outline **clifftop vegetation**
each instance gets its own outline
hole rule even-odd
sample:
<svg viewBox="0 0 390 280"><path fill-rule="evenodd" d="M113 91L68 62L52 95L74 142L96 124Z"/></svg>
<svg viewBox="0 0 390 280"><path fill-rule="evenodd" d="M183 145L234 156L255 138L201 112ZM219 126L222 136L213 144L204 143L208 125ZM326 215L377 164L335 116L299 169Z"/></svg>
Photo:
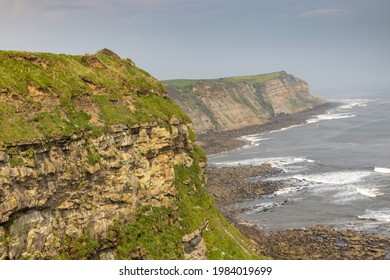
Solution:
<svg viewBox="0 0 390 280"><path fill-rule="evenodd" d="M93 55L75 56L62 54L36 53L13 51L0 51L0 143L29 142L72 135L72 133L86 130L96 134L106 131L111 125L128 123L132 124L148 121L168 121L174 114L185 122L191 121L179 108L176 104L166 97L166 91L160 82L141 69L137 68L130 59L122 59L110 50L104 49Z"/></svg>
<svg viewBox="0 0 390 280"><path fill-rule="evenodd" d="M250 84L262 83L268 80L274 79L286 74L285 71L279 71L275 72L257 75L237 76L228 77L215 79L198 79L200 80L192 79L181 79L169 80L163 81L163 83L176 88L180 90L184 88L192 88L196 84L205 83L209 83L211 84L220 82L227 83L234 83L241 82L245 83Z"/></svg>

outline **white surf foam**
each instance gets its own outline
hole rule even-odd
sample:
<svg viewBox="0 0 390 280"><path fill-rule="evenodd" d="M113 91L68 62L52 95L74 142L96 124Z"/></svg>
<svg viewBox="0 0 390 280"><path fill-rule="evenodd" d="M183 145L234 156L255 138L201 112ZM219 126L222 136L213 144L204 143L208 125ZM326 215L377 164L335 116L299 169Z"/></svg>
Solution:
<svg viewBox="0 0 390 280"><path fill-rule="evenodd" d="M278 196L282 195L286 195L290 194L295 193L302 189L301 187L287 187L289 188L284 188L279 190L274 193L274 195Z"/></svg>
<svg viewBox="0 0 390 280"><path fill-rule="evenodd" d="M353 185L348 185L346 186L341 186L340 188L336 188L336 193L332 195L333 200L332 203L341 204L349 204L355 201L362 200L371 199L384 194L378 190L380 189L375 188L357 187Z"/></svg>
<svg viewBox="0 0 390 280"><path fill-rule="evenodd" d="M249 135L240 137L240 138L249 142L250 142L250 144L246 146L257 145L259 144L259 142L268 140L271 138L265 138L260 135L262 134L257 134L253 135Z"/></svg>
<svg viewBox="0 0 390 280"><path fill-rule="evenodd" d="M305 125L305 123L301 123L303 124L293 125L279 129L270 131L263 134L272 134L288 130L294 128L299 127Z"/></svg>
<svg viewBox="0 0 390 280"><path fill-rule="evenodd" d="M277 207L281 207L283 204L284 203L272 202L267 202L265 203L257 204L252 207L253 210L249 211L251 212L258 213L267 211Z"/></svg>
<svg viewBox="0 0 390 280"><path fill-rule="evenodd" d="M352 114L334 113L329 113L329 112L326 114L318 115L306 121L307 124L315 123L320 121L329 120L341 119L350 118L356 117L356 115Z"/></svg>
<svg viewBox="0 0 390 280"><path fill-rule="evenodd" d="M249 165L256 165L269 164L273 167L279 168L284 170L285 165L286 166L291 165L298 163L307 162L311 163L315 161L305 158L301 157L276 157L272 158L257 158L247 159L232 161L226 161L214 162L210 163L210 165L219 166L228 166Z"/></svg>
<svg viewBox="0 0 390 280"><path fill-rule="evenodd" d="M378 221L383 222L390 222L390 209L388 208L382 208L384 209L376 210L375 211L369 209L365 210L365 214L363 215L358 216L359 219L370 220Z"/></svg>
<svg viewBox="0 0 390 280"><path fill-rule="evenodd" d="M338 108L343 109L352 109L354 107L362 107L367 106L367 101L354 101L352 102L351 102L347 104L339 106Z"/></svg>
<svg viewBox="0 0 390 280"><path fill-rule="evenodd" d="M374 172L388 174L390 174L390 168L376 167L374 168Z"/></svg>
<svg viewBox="0 0 390 280"><path fill-rule="evenodd" d="M333 100L328 100L332 102L339 102L343 103L343 105L338 106L338 108L343 109L350 109L354 107L362 107L367 106L368 103L374 101L373 99L337 99Z"/></svg>
<svg viewBox="0 0 390 280"><path fill-rule="evenodd" d="M379 189L375 188L361 187L357 187L354 185L347 185L345 186L341 186L333 188L334 189L329 188L326 190L332 190L337 192L331 196L334 200L333 199L332 203L341 204L350 204L355 201L362 200L364 200L374 198L378 196L384 195Z"/></svg>
<svg viewBox="0 0 390 280"><path fill-rule="evenodd" d="M293 125L288 127L282 128L279 130L271 131L274 132L285 131L290 129L293 128L302 126L304 124L301 124L297 125Z"/></svg>
<svg viewBox="0 0 390 280"><path fill-rule="evenodd" d="M383 195L385 193L380 192L379 189L375 188L367 188L357 187L356 189L359 194L372 198Z"/></svg>
<svg viewBox="0 0 390 280"><path fill-rule="evenodd" d="M331 120L339 119L352 118L357 116L353 114L346 113L345 110L349 110L355 107L362 107L367 106L368 102L372 101L368 99L358 99L354 100L346 99L344 100L335 100L335 102L340 102L344 104L339 106L335 109L331 110L325 114L321 114L314 117L306 121L307 124L315 123L320 121ZM342 110L341 111L343 112L336 112L338 111Z"/></svg>
<svg viewBox="0 0 390 280"><path fill-rule="evenodd" d="M332 203L339 204L350 204L354 201L359 200L363 198L363 196L359 194L355 187L351 186L347 186L337 190L338 191L336 194L332 195Z"/></svg>
<svg viewBox="0 0 390 280"><path fill-rule="evenodd" d="M350 184L354 183L359 182L364 178L370 175L372 173L368 171L345 171L343 172L332 172L315 174L305 175L298 174L293 176L293 178L299 180L325 184L338 185Z"/></svg>
<svg viewBox="0 0 390 280"><path fill-rule="evenodd" d="M303 124L294 125L283 128L262 133L254 134L247 135L239 137L239 139L242 139L250 142L251 144L247 146L258 144L257 143L261 141L265 141L270 139L272 138L265 138L262 136L272 134L279 132L285 131L289 129L305 125L305 123L301 123Z"/></svg>

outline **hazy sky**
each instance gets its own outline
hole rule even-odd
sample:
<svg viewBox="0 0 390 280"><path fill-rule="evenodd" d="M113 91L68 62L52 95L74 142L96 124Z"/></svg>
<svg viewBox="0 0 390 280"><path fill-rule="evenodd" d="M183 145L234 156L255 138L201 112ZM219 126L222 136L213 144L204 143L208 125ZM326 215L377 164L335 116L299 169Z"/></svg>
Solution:
<svg viewBox="0 0 390 280"><path fill-rule="evenodd" d="M309 82L313 95L326 97L338 94L344 96L356 93L361 94L373 91L390 89L390 0L158 0L0 0L0 50L21 50L76 54L93 53L106 47L123 57L131 57L138 66L160 79L189 78L210 78L263 73L284 70Z"/></svg>

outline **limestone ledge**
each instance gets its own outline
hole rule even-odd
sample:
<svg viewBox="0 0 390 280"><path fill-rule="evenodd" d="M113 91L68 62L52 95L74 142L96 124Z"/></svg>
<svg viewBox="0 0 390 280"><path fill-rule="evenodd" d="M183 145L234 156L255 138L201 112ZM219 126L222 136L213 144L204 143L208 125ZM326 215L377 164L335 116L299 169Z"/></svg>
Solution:
<svg viewBox="0 0 390 280"><path fill-rule="evenodd" d="M193 162L188 153L192 150L192 145L188 138L188 127L172 117L169 128L163 127L154 122L131 126L121 125L113 126L108 133L94 138L84 133L80 133L71 137L40 143L21 144L13 147L9 146L0 150L0 259L17 259L22 258L45 259L53 259L57 258L67 236L78 238L87 230L91 238L97 240L105 238L114 220L131 221L137 209L144 205L158 206L171 204L176 191L174 184L174 164L190 166Z"/></svg>

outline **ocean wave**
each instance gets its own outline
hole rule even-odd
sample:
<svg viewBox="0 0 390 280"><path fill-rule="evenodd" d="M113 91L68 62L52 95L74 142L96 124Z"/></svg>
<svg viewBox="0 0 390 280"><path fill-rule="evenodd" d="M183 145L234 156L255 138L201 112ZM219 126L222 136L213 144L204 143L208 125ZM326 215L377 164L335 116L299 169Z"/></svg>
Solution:
<svg viewBox="0 0 390 280"><path fill-rule="evenodd" d="M299 127L305 125L305 123L300 124L294 125L293 125L286 127L281 128L276 130L268 131L270 132L266 132L263 134L271 134L284 131L288 130L292 128Z"/></svg>
<svg viewBox="0 0 390 280"><path fill-rule="evenodd" d="M245 146L246 147L248 147L252 145L258 145L259 143L259 142L268 140L271 138L267 138L261 137L261 134L256 134L252 135L246 135L239 138L247 141L251 143L250 144Z"/></svg>
<svg viewBox="0 0 390 280"><path fill-rule="evenodd" d="M301 190L303 188L300 186L296 186L298 187L289 187L281 189L275 192L274 195L278 196L282 195L286 195L290 194L295 193Z"/></svg>
<svg viewBox="0 0 390 280"><path fill-rule="evenodd" d="M349 110L355 107L362 107L367 106L368 102L372 101L373 100L365 99L345 99L343 100L336 100L336 102L340 102L343 104L336 108L331 110L327 113L318 115L313 118L307 120L306 122L307 124L316 123L320 121L341 119L357 117L356 116L355 114L349 114L345 112L345 110ZM336 112L340 110L343 112Z"/></svg>
<svg viewBox="0 0 390 280"><path fill-rule="evenodd" d="M247 135L239 138L249 141L251 144L247 146L258 144L259 141L269 140L271 138L264 138L260 136L267 134L271 134L288 130L292 128L303 126L303 125L315 123L320 121L329 120L343 119L357 117L353 114L341 113L336 113L334 109L326 113L318 115L312 118L301 124L293 125L279 129L263 133ZM338 102L347 103L336 108L339 109L352 109L353 107L360 106L358 107L366 106L368 102L373 100L363 99L358 99L354 100L337 100Z"/></svg>
<svg viewBox="0 0 390 280"><path fill-rule="evenodd" d="M352 102L351 102L347 104L339 106L338 108L343 109L352 109L354 107L362 107L367 106L367 101L354 101Z"/></svg>
<svg viewBox="0 0 390 280"><path fill-rule="evenodd" d="M305 181L309 181L315 183L327 184L336 185L342 185L354 183L359 182L364 178L370 175L372 173L368 171L345 171L343 172L335 172L321 173L305 175L299 174L293 176L294 179Z"/></svg>
<svg viewBox="0 0 390 280"><path fill-rule="evenodd" d="M374 170L374 172L381 173L390 174L390 168L379 167L375 167Z"/></svg>
<svg viewBox="0 0 390 280"><path fill-rule="evenodd" d="M347 185L349 186L344 186L335 190L338 192L332 195L333 200L332 203L341 204L349 204L355 201L375 198L375 197L383 195L384 194L378 190L380 189L374 188L358 187L351 185Z"/></svg>
<svg viewBox="0 0 390 280"><path fill-rule="evenodd" d="M367 106L368 103L374 101L373 99L337 99L332 101L336 102L340 102L343 104L337 107L337 108L342 109L351 109L355 107L362 107ZM331 101L333 100L328 100Z"/></svg>
<svg viewBox="0 0 390 280"><path fill-rule="evenodd" d="M272 138L266 138L262 137L262 136L284 131L288 130L292 128L298 127L308 124L306 123L301 123L303 124L293 125L276 130L272 130L267 132L254 134L246 135L239 137L239 139L242 139L250 142L252 144L250 144L246 146L254 145L259 142L261 141L265 141L270 139Z"/></svg>
<svg viewBox="0 0 390 280"><path fill-rule="evenodd" d="M337 193L333 194L331 203L336 204L350 204L354 201L360 200L361 199L365 197L359 193L354 186L348 185L350 186L345 186L337 189Z"/></svg>
<svg viewBox="0 0 390 280"><path fill-rule="evenodd" d="M352 114L334 113L327 112L329 113L326 114L318 115L313 118L307 120L306 123L308 124L315 123L320 121L329 120L341 119L350 118L356 117L356 115Z"/></svg>
<svg viewBox="0 0 390 280"><path fill-rule="evenodd" d="M285 202L268 202L254 205L249 213L258 213L265 212L272 209L279 207L281 207L287 203L287 201L283 201Z"/></svg>
<svg viewBox="0 0 390 280"><path fill-rule="evenodd" d="M231 161L212 162L211 165L220 166L228 166L249 165L256 165L269 164L273 167L283 169L285 165L286 166L298 163L307 162L312 163L315 161L306 158L300 157L276 157L272 158L254 158L241 160Z"/></svg>
<svg viewBox="0 0 390 280"><path fill-rule="evenodd" d="M271 131L270 133L278 132L283 131L289 130L289 129L302 126L303 124L304 126L304 123L302 124L289 126L284 128L282 128L278 130Z"/></svg>
<svg viewBox="0 0 390 280"><path fill-rule="evenodd" d="M379 189L375 188L363 188L357 187L356 189L359 194L372 198L383 195L385 193L380 192Z"/></svg>
<svg viewBox="0 0 390 280"><path fill-rule="evenodd" d="M363 215L358 216L359 219L370 220L372 220L382 222L390 222L390 208L382 208L384 209L376 210L371 210L369 209L365 210L365 214Z"/></svg>

